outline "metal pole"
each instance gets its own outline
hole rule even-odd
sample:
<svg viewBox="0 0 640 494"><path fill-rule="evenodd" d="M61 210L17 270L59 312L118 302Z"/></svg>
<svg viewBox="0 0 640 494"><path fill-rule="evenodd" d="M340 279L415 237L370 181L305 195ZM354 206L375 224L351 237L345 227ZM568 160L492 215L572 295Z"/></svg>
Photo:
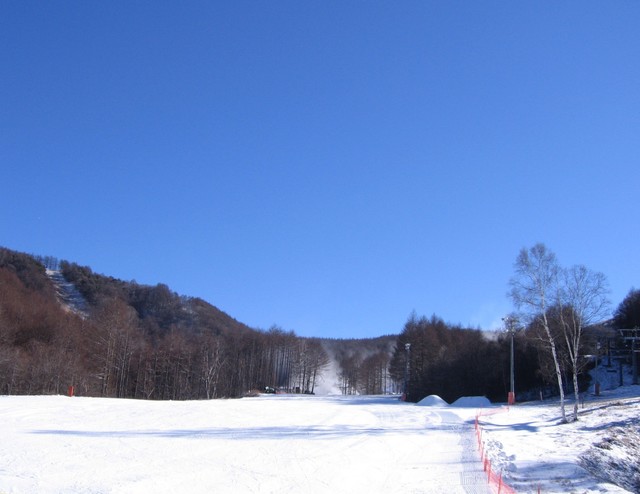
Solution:
<svg viewBox="0 0 640 494"><path fill-rule="evenodd" d="M508 394L508 404L512 406L515 402L515 375L514 352L514 340L516 329L516 318L512 316L508 316L501 319L504 321L506 331L510 336L510 390Z"/></svg>
<svg viewBox="0 0 640 494"><path fill-rule="evenodd" d="M632 367L633 377L632 384L637 385L638 383L638 372L637 357L636 342L636 338L634 334L634 337L632 341Z"/></svg>
<svg viewBox="0 0 640 494"><path fill-rule="evenodd" d="M597 341L596 346L596 366L595 371L596 375L595 390L595 394L596 396L600 396L600 391L599 372L600 374L599 367L599 359L600 345L600 341Z"/></svg>
<svg viewBox="0 0 640 494"><path fill-rule="evenodd" d="M619 379L619 386L622 387L624 383L623 382L623 363L622 359L619 359L618 362L619 367L618 371Z"/></svg>
<svg viewBox="0 0 640 494"><path fill-rule="evenodd" d="M408 393L408 385L410 366L410 348L411 344L406 342L405 346L406 358L405 366L404 383L403 396L403 400L406 401Z"/></svg>
<svg viewBox="0 0 640 494"><path fill-rule="evenodd" d="M511 331L511 342L510 365L511 370L510 377L510 386L511 396L515 399L515 385L514 362L514 338L515 332Z"/></svg>

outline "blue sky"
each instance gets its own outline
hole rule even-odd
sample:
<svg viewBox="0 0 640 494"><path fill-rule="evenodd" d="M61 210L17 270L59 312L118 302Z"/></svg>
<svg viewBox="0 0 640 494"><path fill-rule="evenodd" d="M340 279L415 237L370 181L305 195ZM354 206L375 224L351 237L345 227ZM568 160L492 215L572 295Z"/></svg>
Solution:
<svg viewBox="0 0 640 494"><path fill-rule="evenodd" d="M513 307L505 294L518 250L543 241L564 265L583 264L608 276L614 309L632 287L640 287L638 200L640 181L640 2L625 2L298 1L78 2L13 1L0 3L0 158L4 186L0 199L0 246L67 259L108 275L145 284L165 283L179 294L199 296L250 326L266 329L274 324L303 336L366 337L400 332L411 312L493 330Z"/></svg>

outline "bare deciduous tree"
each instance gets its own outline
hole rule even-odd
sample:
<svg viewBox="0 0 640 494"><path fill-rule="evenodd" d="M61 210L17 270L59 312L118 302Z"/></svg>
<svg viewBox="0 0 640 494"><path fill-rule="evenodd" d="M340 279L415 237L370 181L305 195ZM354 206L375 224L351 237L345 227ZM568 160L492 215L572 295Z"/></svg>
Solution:
<svg viewBox="0 0 640 494"><path fill-rule="evenodd" d="M552 355L560 394L560 402L563 422L567 422L562 372L560 362L564 359L571 369L574 394L574 403L572 420L577 420L579 397L578 375L581 369L580 355L583 332L585 327L593 324L606 316L609 304L607 298L608 288L606 278L602 273L590 271L584 266L580 265L565 269L559 267L554 254L542 244L536 244L530 250L522 249L515 263L516 274L510 281L511 290L510 294L516 306L523 310L530 321L536 320L542 327ZM559 345L556 339L564 343Z"/></svg>
<svg viewBox="0 0 640 494"><path fill-rule="evenodd" d="M603 319L608 312L609 302L607 298L608 288L606 277L602 273L590 271L585 266L579 265L562 271L561 282L558 292L559 314L562 332L566 341L568 357L572 373L574 394L573 421L577 420L579 399L578 376L580 369L580 357L581 341L584 328Z"/></svg>
<svg viewBox="0 0 640 494"><path fill-rule="evenodd" d="M95 350L95 355L99 362L100 368L98 372L98 377L101 382L101 396L127 397L127 391L130 364L135 346L134 341L136 333L137 318L132 308L118 300L113 300L100 308L96 314L96 318L99 323L96 327Z"/></svg>
<svg viewBox="0 0 640 494"><path fill-rule="evenodd" d="M563 423L567 421L565 407L565 400L562 373L554 334L551 329L547 313L550 308L554 305L558 297L558 281L559 267L554 253L547 249L544 244L539 243L528 249L522 248L514 264L515 274L510 281L510 295L516 307L522 311L522 316L530 321L541 316L541 321L553 359L560 396L560 404Z"/></svg>
<svg viewBox="0 0 640 494"><path fill-rule="evenodd" d="M201 371L201 375L205 388L206 398L209 399L218 397L218 390L221 372L225 359L224 351L221 338L211 334L207 334L203 339L201 350L201 359L202 366Z"/></svg>

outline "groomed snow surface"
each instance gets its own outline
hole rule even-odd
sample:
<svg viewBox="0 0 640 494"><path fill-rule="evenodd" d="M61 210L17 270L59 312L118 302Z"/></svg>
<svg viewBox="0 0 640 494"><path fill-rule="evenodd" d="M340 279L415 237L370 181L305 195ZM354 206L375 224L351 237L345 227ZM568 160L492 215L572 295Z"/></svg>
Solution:
<svg viewBox="0 0 640 494"><path fill-rule="evenodd" d="M401 402L395 397L288 396L280 395L230 400L163 402L57 396L0 396L0 493L352 493L491 493L486 484L473 423L479 409L499 412L482 418L483 439L495 468L503 469L506 480L520 492L566 493L637 492L638 484L620 488L607 481L605 470L600 481L593 473L613 457L616 468L623 468L628 479L639 458L618 444L630 438L629 431L638 431L638 385L602 395L601 401L587 400L577 424L560 425L557 403L515 405L508 410L474 397L450 406L434 395L415 405Z"/></svg>
<svg viewBox="0 0 640 494"><path fill-rule="evenodd" d="M320 397L275 395L241 399L186 402L161 402L57 396L47 397L0 397L0 493L245 493L282 493L469 492L488 492L474 446L473 409L427 409L400 402L396 397Z"/></svg>

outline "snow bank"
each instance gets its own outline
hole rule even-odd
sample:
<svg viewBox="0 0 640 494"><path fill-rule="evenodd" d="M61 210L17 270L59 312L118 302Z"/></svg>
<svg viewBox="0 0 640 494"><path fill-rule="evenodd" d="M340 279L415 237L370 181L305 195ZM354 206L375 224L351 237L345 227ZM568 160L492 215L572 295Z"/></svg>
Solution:
<svg viewBox="0 0 640 494"><path fill-rule="evenodd" d="M491 406L491 403L489 399L483 396L472 396L470 397L462 397L455 401L452 406L456 407L475 408L481 408Z"/></svg>
<svg viewBox="0 0 640 494"><path fill-rule="evenodd" d="M417 404L418 406L435 407L444 406L448 406L448 403L440 397L436 395L430 395L420 400Z"/></svg>

